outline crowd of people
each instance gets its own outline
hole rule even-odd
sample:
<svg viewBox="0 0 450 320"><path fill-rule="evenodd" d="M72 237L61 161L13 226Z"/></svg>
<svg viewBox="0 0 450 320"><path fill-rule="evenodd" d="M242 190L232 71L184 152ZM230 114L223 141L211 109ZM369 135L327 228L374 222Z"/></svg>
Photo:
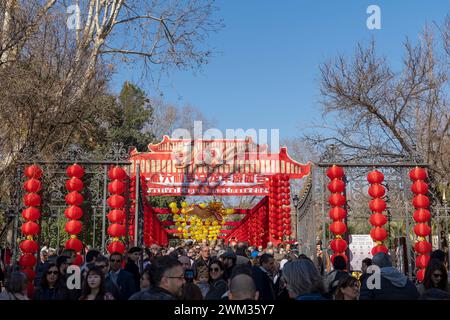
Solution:
<svg viewBox="0 0 450 320"><path fill-rule="evenodd" d="M384 253L378 253L371 259L364 259L361 268L362 273L357 276L347 270L347 262L340 256L334 257L332 271L324 270L319 258L312 259L291 249L290 244L275 246L269 242L266 248L249 246L245 243L231 243L226 245L222 242L196 244L188 241L176 247L161 247L153 244L150 248L130 247L125 254L116 252L106 255L95 249L87 250L84 257L84 263L81 267L81 288L72 288L69 284L71 275L66 271L76 257L76 253L70 250L64 250L58 254L46 248L42 249L36 271L33 294L29 293L29 283L25 273L2 265L2 271L5 281L0 296L0 300L212 300L257 300L268 301L294 299L299 300L403 300L430 299L450 299L448 269L445 252L438 250L432 252L423 283L416 284L393 266L390 256ZM367 270L371 265L378 266L380 280L374 284Z"/></svg>

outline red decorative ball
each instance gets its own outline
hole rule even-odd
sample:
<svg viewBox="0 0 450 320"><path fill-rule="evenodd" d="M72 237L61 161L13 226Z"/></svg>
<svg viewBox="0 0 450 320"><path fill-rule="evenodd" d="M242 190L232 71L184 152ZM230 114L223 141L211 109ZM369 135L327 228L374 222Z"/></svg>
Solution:
<svg viewBox="0 0 450 320"><path fill-rule="evenodd" d="M339 256L343 257L346 263L348 263L348 257L343 253L336 253L332 255L331 258L331 262L334 263L334 261L335 257Z"/></svg>
<svg viewBox="0 0 450 320"><path fill-rule="evenodd" d="M107 203L111 208L118 209L123 208L125 204L125 199L123 196L117 195L113 195L108 198Z"/></svg>
<svg viewBox="0 0 450 320"><path fill-rule="evenodd" d="M35 165L31 165L31 166L26 167L24 172L25 176L31 179L31 178L40 179L42 176L43 172L41 168L39 166Z"/></svg>
<svg viewBox="0 0 450 320"><path fill-rule="evenodd" d="M387 217L384 215L380 213L375 213L370 216L369 220L372 226L379 227L383 226L387 221Z"/></svg>
<svg viewBox="0 0 450 320"><path fill-rule="evenodd" d="M413 199L413 204L416 209L421 208L425 209L429 207L429 198L426 196L421 194L417 194Z"/></svg>
<svg viewBox="0 0 450 320"><path fill-rule="evenodd" d="M83 216L83 212L81 208L77 206L69 206L65 211L65 215L68 219L73 220L77 220L81 218Z"/></svg>
<svg viewBox="0 0 450 320"><path fill-rule="evenodd" d="M71 178L74 177L79 178L79 179L83 177L84 173L85 173L83 167L77 164L75 164L68 167L66 171L67 176Z"/></svg>
<svg viewBox="0 0 450 320"><path fill-rule="evenodd" d="M425 169L418 167L416 167L410 171L409 174L410 179L414 181L417 180L426 180L427 178L427 173Z"/></svg>
<svg viewBox="0 0 450 320"><path fill-rule="evenodd" d="M345 219L347 212L346 214L346 210L340 207L334 207L330 209L328 215L329 213L329 217L333 220L341 220Z"/></svg>
<svg viewBox="0 0 450 320"><path fill-rule="evenodd" d="M430 220L431 216L430 212L429 210L420 208L421 209L418 209L414 212L413 217L416 222L421 223L427 222Z"/></svg>
<svg viewBox="0 0 450 320"><path fill-rule="evenodd" d="M109 221L113 223L123 223L126 217L125 213L121 210L112 210L107 216Z"/></svg>
<svg viewBox="0 0 450 320"><path fill-rule="evenodd" d="M330 225L329 230L336 235L340 235L344 234L347 230L346 224L340 221L335 221Z"/></svg>
<svg viewBox="0 0 450 320"><path fill-rule="evenodd" d="M384 196L385 194L385 188L380 184L371 184L368 190L368 194L373 198L380 198Z"/></svg>
<svg viewBox="0 0 450 320"><path fill-rule="evenodd" d="M80 252L83 248L83 242L76 238L72 238L68 240L65 245L66 249L70 249L76 251L76 252Z"/></svg>
<svg viewBox="0 0 450 320"><path fill-rule="evenodd" d="M36 274L33 269L32 269L28 267L26 268L24 268L21 272L25 273L29 282L31 282L35 279L36 275Z"/></svg>
<svg viewBox="0 0 450 320"><path fill-rule="evenodd" d="M114 194L123 194L125 191L125 184L123 181L119 180L115 180L108 184L108 189L109 193Z"/></svg>
<svg viewBox="0 0 450 320"><path fill-rule="evenodd" d="M108 234L112 237L120 237L125 235L126 231L126 229L124 225L115 223L110 225L107 230Z"/></svg>
<svg viewBox="0 0 450 320"><path fill-rule="evenodd" d="M26 207L37 207L41 205L41 198L39 194L33 193L29 193L24 196L23 201Z"/></svg>
<svg viewBox="0 0 450 320"><path fill-rule="evenodd" d="M378 245L374 247L373 247L371 251L372 255L373 256L377 254L378 253L382 252L388 254L389 251L387 247L383 245Z"/></svg>
<svg viewBox="0 0 450 320"><path fill-rule="evenodd" d="M25 181L24 185L24 189L28 192L31 193L36 193L40 191L42 187L41 183L39 180L32 178L30 179Z"/></svg>
<svg viewBox="0 0 450 320"><path fill-rule="evenodd" d="M79 178L73 177L66 181L66 189L71 192L74 191L80 191L82 190L84 186L83 182Z"/></svg>
<svg viewBox="0 0 450 320"><path fill-rule="evenodd" d="M427 241L419 241L415 244L414 248L416 252L423 255L428 253L432 251L432 244Z"/></svg>
<svg viewBox="0 0 450 320"><path fill-rule="evenodd" d="M111 253L118 252L123 254L125 251L125 245L120 241L112 241L108 246L108 252Z"/></svg>
<svg viewBox="0 0 450 320"><path fill-rule="evenodd" d="M337 206L341 206L345 205L346 201L346 200L345 196L339 193L334 193L329 196L329 201L330 205L335 207Z"/></svg>
<svg viewBox="0 0 450 320"><path fill-rule="evenodd" d="M81 266L83 263L83 257L79 254L77 254L77 255L74 260L73 259L72 265Z"/></svg>
<svg viewBox="0 0 450 320"><path fill-rule="evenodd" d="M25 223L21 226L21 230L23 234L27 236L32 235L36 235L40 232L40 228L39 225L34 222L30 221Z"/></svg>
<svg viewBox="0 0 450 320"><path fill-rule="evenodd" d="M76 191L73 191L66 195L65 199L67 204L70 205L79 206L83 203L84 199L82 195Z"/></svg>
<svg viewBox="0 0 450 320"><path fill-rule="evenodd" d="M340 179L344 177L344 171L342 167L336 166L334 165L327 170L327 175L330 180L336 179Z"/></svg>
<svg viewBox="0 0 450 320"><path fill-rule="evenodd" d="M28 267L32 267L36 265L37 261L37 260L33 254L23 254L19 259L19 265L24 268Z"/></svg>
<svg viewBox="0 0 450 320"><path fill-rule="evenodd" d="M414 233L418 236L424 237L428 236L431 232L431 228L426 224L424 223L420 223L414 226Z"/></svg>
<svg viewBox="0 0 450 320"><path fill-rule="evenodd" d="M422 194L424 195L428 193L428 184L425 182L421 180L416 180L411 186L411 191L415 194Z"/></svg>
<svg viewBox="0 0 450 320"><path fill-rule="evenodd" d="M289 236L293 233L289 230L285 230L284 234L288 236Z"/></svg>
<svg viewBox="0 0 450 320"><path fill-rule="evenodd" d="M378 227L374 227L370 232L370 234L373 240L378 241L382 241L386 239L388 235L386 230L384 228Z"/></svg>
<svg viewBox="0 0 450 320"><path fill-rule="evenodd" d="M25 240L20 243L20 250L24 253L34 254L35 253L38 251L38 245L36 241L32 240Z"/></svg>
<svg viewBox="0 0 450 320"><path fill-rule="evenodd" d="M328 185L328 190L332 193L340 193L344 191L345 189L345 184L343 180L339 179L333 179Z"/></svg>
<svg viewBox="0 0 450 320"><path fill-rule="evenodd" d="M123 180L127 178L127 175L125 170L119 166L115 166L108 171L108 176L110 180Z"/></svg>
<svg viewBox="0 0 450 320"><path fill-rule="evenodd" d="M41 214L40 210L38 208L32 207L28 207L22 211L22 216L25 220L34 221L38 220L40 218Z"/></svg>
<svg viewBox="0 0 450 320"><path fill-rule="evenodd" d="M416 267L421 269L425 269L429 263L430 257L429 255L420 255L416 257Z"/></svg>
<svg viewBox="0 0 450 320"><path fill-rule="evenodd" d="M372 212L383 212L386 208L387 207L386 203L383 199L377 198L375 198L369 202L369 206Z"/></svg>
<svg viewBox="0 0 450 320"><path fill-rule="evenodd" d="M377 170L372 170L374 171L369 172L367 176L367 179L370 184L379 184L384 180L384 176L383 173Z"/></svg>
<svg viewBox="0 0 450 320"><path fill-rule="evenodd" d="M282 231L278 231L277 235L279 235L277 236L281 238L283 236L283 232Z"/></svg>
<svg viewBox="0 0 450 320"><path fill-rule="evenodd" d="M346 248L347 250L347 246L348 246L346 241L342 239L335 239L331 241L330 245L331 249L335 252L345 252Z"/></svg>
<svg viewBox="0 0 450 320"><path fill-rule="evenodd" d="M417 272L416 277L419 282L423 282L425 274L425 269L421 269Z"/></svg>
<svg viewBox="0 0 450 320"><path fill-rule="evenodd" d="M82 224L80 221L76 220L71 220L66 223L65 228L66 232L72 235L75 235L80 233L82 229Z"/></svg>

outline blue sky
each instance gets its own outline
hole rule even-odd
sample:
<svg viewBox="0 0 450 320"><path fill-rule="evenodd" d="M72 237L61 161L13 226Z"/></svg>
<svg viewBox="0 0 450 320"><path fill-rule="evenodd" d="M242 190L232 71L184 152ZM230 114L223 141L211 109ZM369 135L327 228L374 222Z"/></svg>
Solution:
<svg viewBox="0 0 450 320"><path fill-rule="evenodd" d="M373 36L377 43L377 51L387 57L394 67L400 65L402 54L402 43L406 37L416 40L425 23L442 22L450 7L450 0L417 1L381 0L328 0L217 0L217 6L221 9L215 14L224 21L225 27L218 33L211 36L207 43L218 53L200 73L173 71L169 77L161 79L160 88L164 94L164 100L179 105L190 104L202 111L209 118L213 118L219 129L251 128L266 129L279 128L281 139L299 135L301 128L322 121L319 101L319 64L341 53L351 55L357 42L368 43ZM137 82L151 97L155 92L151 84L139 82L139 76L119 67L113 83L113 90L117 91L125 80ZM381 30L370 30L365 26L368 15L365 10L371 3L381 8Z"/></svg>

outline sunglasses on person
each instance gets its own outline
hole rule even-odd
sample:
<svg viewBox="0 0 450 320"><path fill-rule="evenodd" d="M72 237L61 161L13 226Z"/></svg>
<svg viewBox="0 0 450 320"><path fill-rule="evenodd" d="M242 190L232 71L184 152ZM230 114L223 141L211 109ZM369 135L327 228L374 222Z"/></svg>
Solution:
<svg viewBox="0 0 450 320"><path fill-rule="evenodd" d="M102 269L103 269L107 267L106 265L99 265L95 266L99 268Z"/></svg>
<svg viewBox="0 0 450 320"><path fill-rule="evenodd" d="M210 268L209 271L212 272L219 272L220 270L220 268Z"/></svg>
<svg viewBox="0 0 450 320"><path fill-rule="evenodd" d="M115 263L119 263L123 260L119 259L110 259L110 262Z"/></svg>
<svg viewBox="0 0 450 320"><path fill-rule="evenodd" d="M431 275L435 278L439 278L439 279L443 277L442 273L435 273Z"/></svg>
<svg viewBox="0 0 450 320"><path fill-rule="evenodd" d="M49 275L54 274L52 275L57 275L60 273L57 271L48 271L47 274Z"/></svg>

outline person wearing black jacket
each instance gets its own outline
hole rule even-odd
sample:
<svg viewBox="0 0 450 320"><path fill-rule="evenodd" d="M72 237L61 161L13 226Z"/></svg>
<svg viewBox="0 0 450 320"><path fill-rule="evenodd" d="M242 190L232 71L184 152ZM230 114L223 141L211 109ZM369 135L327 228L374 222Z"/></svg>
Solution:
<svg viewBox="0 0 450 320"><path fill-rule="evenodd" d="M70 300L70 296L67 288L61 285L60 280L60 274L57 266L53 263L48 263L43 270L41 279L40 283L35 292L33 299L36 300Z"/></svg>
<svg viewBox="0 0 450 320"><path fill-rule="evenodd" d="M227 282L223 278L224 271L224 267L222 263L218 260L213 260L210 265L209 269L211 282L209 290L205 297L205 300L220 300L225 293L227 292L228 288Z"/></svg>
<svg viewBox="0 0 450 320"><path fill-rule="evenodd" d="M135 285L135 289L140 287L140 274L139 267L138 263L141 255L142 249L137 247L133 247L129 249L128 254L128 259L124 269L126 271L133 275Z"/></svg>
<svg viewBox="0 0 450 320"><path fill-rule="evenodd" d="M135 283L132 274L122 269L122 265L123 257L121 253L115 252L110 255L110 271L107 277L112 280L112 281L116 286L119 290L119 300L129 300L130 296L137 292L139 288L135 288Z"/></svg>
<svg viewBox="0 0 450 320"><path fill-rule="evenodd" d="M275 300L277 296L273 280L273 274L275 266L275 262L273 256L268 254L264 254L259 258L260 266L253 266L252 271L252 276L256 286L256 288L259 293L259 300Z"/></svg>

